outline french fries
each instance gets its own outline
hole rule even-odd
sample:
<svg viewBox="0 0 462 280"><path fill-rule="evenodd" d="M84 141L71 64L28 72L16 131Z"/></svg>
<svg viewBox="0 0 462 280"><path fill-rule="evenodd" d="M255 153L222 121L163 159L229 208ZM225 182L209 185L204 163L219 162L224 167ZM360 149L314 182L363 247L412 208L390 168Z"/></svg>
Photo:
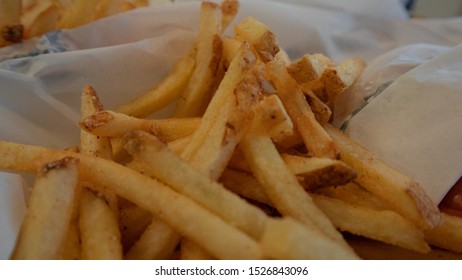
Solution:
<svg viewBox="0 0 462 280"><path fill-rule="evenodd" d="M211 97L211 88L213 84L215 72L218 68L222 53L221 24L221 13L218 5L212 2L203 1L201 7L201 20L199 28L199 33L196 44L196 58L195 56L196 65L183 93L180 98L175 114L178 117L192 117L202 115Z"/></svg>
<svg viewBox="0 0 462 280"><path fill-rule="evenodd" d="M72 28L112 15L140 7L144 7L149 5L148 0L107 0L97 1L75 0L71 1L67 0L43 0L39 1L33 0L5 0L0 2L0 47L20 42L24 39L28 39L59 29ZM232 16L232 9L228 8L226 13ZM162 2L160 0L151 2Z"/></svg>
<svg viewBox="0 0 462 280"><path fill-rule="evenodd" d="M73 211L77 200L78 192L77 184L78 180L78 159L70 157L66 157L57 161L49 162L42 167L34 185L29 203L27 214L21 227L17 242L14 251L12 255L12 259L60 259L61 247L65 241L67 236Z"/></svg>
<svg viewBox="0 0 462 280"><path fill-rule="evenodd" d="M14 43L22 41L23 37L23 26L21 22L21 0L5 0L0 2L0 47L2 47Z"/></svg>
<svg viewBox="0 0 462 280"><path fill-rule="evenodd" d="M230 26L238 11L239 1L225 0L220 5L206 1L201 3L199 32L191 50L182 56L168 75L154 88L115 109L104 110L95 89L88 85L82 91L80 148L64 150L0 141L0 170L35 173L37 177L12 259L334 259L385 258L427 258L459 258L462 251L461 218L442 214L414 180L382 161L331 125L336 97L346 91L363 71L364 64L356 59L348 59L336 65L323 54L308 54L293 61L278 44L276 36L266 25L254 18L248 17L234 25L234 36L222 37L223 30ZM144 1L106 0L93 3L78 1L72 7L63 2L39 4L30 2L25 8L36 11L25 21L28 37L49 30L58 17L43 16L55 6L66 7L68 18L59 18L59 25L70 27L144 4ZM179 103L173 117L159 119L147 117L179 98ZM85 17L77 17L85 10Z"/></svg>
<svg viewBox="0 0 462 280"><path fill-rule="evenodd" d="M99 191L97 195L90 190L86 189L82 193L80 208L79 224L81 241L81 254L83 259L122 259L122 246L120 240L120 232L118 222L117 196L110 191L105 190ZM109 138L96 136L85 131L81 131L80 140L81 145L80 149L83 154L110 159L112 158L112 146ZM86 85L82 93L81 104L81 116L85 117L94 113L99 112L104 109L94 89L90 85ZM88 184L82 184L83 188L88 188Z"/></svg>

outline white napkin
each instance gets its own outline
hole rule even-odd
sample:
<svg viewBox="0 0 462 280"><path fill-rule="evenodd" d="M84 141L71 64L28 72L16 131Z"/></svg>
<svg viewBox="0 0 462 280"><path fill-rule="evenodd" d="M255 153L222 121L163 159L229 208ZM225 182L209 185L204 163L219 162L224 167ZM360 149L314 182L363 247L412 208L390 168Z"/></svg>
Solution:
<svg viewBox="0 0 462 280"><path fill-rule="evenodd" d="M462 175L462 45L445 52L443 48L419 45L413 48L415 53L419 51L423 54L427 53L429 57L440 51L444 53L420 65L400 76L383 91L379 90L362 106L354 114L345 124L347 134L372 151L380 158L398 168L418 181L435 203L439 203L448 191Z"/></svg>

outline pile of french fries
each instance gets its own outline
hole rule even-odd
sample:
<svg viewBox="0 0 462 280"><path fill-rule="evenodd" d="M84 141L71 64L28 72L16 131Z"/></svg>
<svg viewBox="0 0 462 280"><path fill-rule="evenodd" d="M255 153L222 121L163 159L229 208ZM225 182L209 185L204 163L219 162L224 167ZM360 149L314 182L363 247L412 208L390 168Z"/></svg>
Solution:
<svg viewBox="0 0 462 280"><path fill-rule="evenodd" d="M292 61L278 44L276 36L266 25L254 18L247 17L233 26L234 36L223 36L223 31L230 25L238 11L239 1L225 0L220 4L202 1L198 35L190 51L179 60L168 76L154 88L114 110L104 110L95 89L88 85L82 91L80 147L61 150L2 141L0 145L0 170L37 173L30 197L27 214L22 225L12 257L16 259L350 259L373 258L460 258L462 251L462 219L442 213L414 180L379 159L330 124L336 97L346 92L364 69L363 61L350 59L336 64L323 54L309 54ZM148 117L174 100L179 100L172 118L152 119Z"/></svg>
<svg viewBox="0 0 462 280"><path fill-rule="evenodd" d="M149 5L149 0L102 0L96 1L78 0L3 0L0 3L0 47L19 42L23 40L35 37L54 30L72 28L94 21L98 19L130 10L140 7L144 7ZM166 0L156 0L159 2L169 2Z"/></svg>

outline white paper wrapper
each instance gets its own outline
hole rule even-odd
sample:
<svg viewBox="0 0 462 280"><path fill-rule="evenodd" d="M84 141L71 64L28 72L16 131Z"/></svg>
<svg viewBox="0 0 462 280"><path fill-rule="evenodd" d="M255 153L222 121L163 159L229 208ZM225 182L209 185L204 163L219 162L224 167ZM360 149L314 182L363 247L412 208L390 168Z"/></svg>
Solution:
<svg viewBox="0 0 462 280"><path fill-rule="evenodd" d="M114 108L151 87L166 75L178 58L188 50L196 34L199 16L199 3L194 0L183 3L167 4L133 11L108 18L71 30L53 32L42 37L0 50L0 139L59 148L77 145L79 132L77 124L79 118L80 92L85 84L90 83L95 87L107 109ZM306 53L323 52L338 62L347 57L357 56L374 65L386 64L391 67L370 69L360 84L364 87L356 87L357 97L352 96L350 100L356 100L338 112L344 119L362 102L362 98L372 93L384 82L391 82L408 70L445 52L457 54L459 48L452 50L462 39L462 19L432 20L409 20L396 0L369 0L367 5L360 1L353 6L341 1L287 1L299 3L295 5L276 1L249 0L241 2L241 8L236 21L248 16L252 16L269 25L291 57L296 58ZM14 175L0 172L0 215L3 219L0 224L0 259L8 258L24 209L24 201L22 197L22 180ZM459 165L453 164L450 174L441 171L449 162L434 162L427 172L437 178L447 176L438 187L438 194L429 192L436 201L448 189L456 170L462 170ZM449 79L441 73L442 80L431 79L432 68L440 65L430 64L425 73L417 72L421 78L412 80L415 87L406 87L406 91L415 91L422 82L427 87L438 84L437 90L449 81L453 88L456 76ZM395 50L374 64L373 59L399 47L416 43L426 43L424 55L411 55L403 68L401 53L410 53L411 48ZM460 138L453 137L452 141L440 142L444 137L425 138L429 144L434 143L434 147L445 147L438 155L441 160L445 153L452 153L454 149L460 151ZM350 121L349 132L365 144L372 130L354 132L355 122L360 122L364 110ZM412 154L406 164L412 165L418 162L433 162L428 158L436 155L426 153ZM402 139L405 131L396 128L392 134L379 133L388 148L387 138ZM439 126L433 133L450 133L458 121L453 119L451 125ZM452 99L440 98L439 108L450 107L458 96L448 94ZM446 122L445 110L440 109L434 121ZM408 120L415 108L411 108L400 116ZM414 119L416 128L422 128L421 119ZM398 69L392 65L395 60L402 64ZM394 163L393 154L383 156ZM372 150L379 153L382 148L373 146ZM460 120L460 115L449 116ZM405 171L413 171L401 165ZM385 92L378 97L386 98ZM452 62L442 59L441 63ZM361 122L360 127L368 127ZM419 140L411 145L419 145ZM388 90L395 88L394 83Z"/></svg>

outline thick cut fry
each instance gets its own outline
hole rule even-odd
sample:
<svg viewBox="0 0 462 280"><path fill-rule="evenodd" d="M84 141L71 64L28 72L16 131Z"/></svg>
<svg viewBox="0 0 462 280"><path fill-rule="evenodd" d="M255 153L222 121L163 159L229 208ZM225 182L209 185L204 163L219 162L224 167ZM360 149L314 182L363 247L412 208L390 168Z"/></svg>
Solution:
<svg viewBox="0 0 462 280"><path fill-rule="evenodd" d="M118 222L118 213L117 196L110 191L104 190L97 195L88 190L84 190L80 205L79 226L80 224L82 259L122 259L122 247L119 227ZM110 159L112 158L112 148L110 140L105 137L98 137L81 130L80 140L81 144L81 151L83 154ZM81 114L83 118L100 111L104 109L93 87L86 85L83 90L81 100ZM88 185L83 185L83 187L88 187Z"/></svg>
<svg viewBox="0 0 462 280"><path fill-rule="evenodd" d="M358 175L356 181L362 186L375 195L383 200L390 208L416 224L419 228L428 229L440 224L442 220L440 211L417 182L379 159L363 147L349 138L340 131L330 126L326 126L328 133L333 137L340 152L341 159L350 166L355 169Z"/></svg>
<svg viewBox="0 0 462 280"><path fill-rule="evenodd" d="M21 23L21 0L2 0L0 3L0 47L8 45L12 43L16 43L22 41L23 37L23 26Z"/></svg>
<svg viewBox="0 0 462 280"><path fill-rule="evenodd" d="M158 119L142 119L133 117L120 113L108 110L98 112L87 117L80 122L80 127L94 135L102 137L123 137L126 133L137 130L143 130L151 133L155 135L164 142L170 142L190 135L194 132L201 122L201 118L180 118Z"/></svg>
<svg viewBox="0 0 462 280"><path fill-rule="evenodd" d="M321 125L317 121L298 84L289 75L284 64L274 61L267 64L266 72L270 80L277 89L277 93L301 136L310 155L318 157L329 157L334 159L338 157L338 153L334 142Z"/></svg>
<svg viewBox="0 0 462 280"><path fill-rule="evenodd" d="M348 88L352 85L362 72L365 66L361 60L357 59L348 59L343 61L338 65L334 67L327 68L323 73L319 79L323 86L319 90L315 90L316 95L323 101L333 110L334 106L334 102L337 96L342 93Z"/></svg>
<svg viewBox="0 0 462 280"><path fill-rule="evenodd" d="M431 244L443 249L449 250L453 252L462 253L462 217L448 215L443 213L443 220L442 224L424 232L426 240Z"/></svg>
<svg viewBox="0 0 462 280"><path fill-rule="evenodd" d="M194 69L195 63L194 52L192 51L180 59L174 67L171 73L160 82L156 87L141 94L129 102L117 108L116 111L118 112L137 117L146 117L162 108L173 101L180 96L191 76Z"/></svg>
<svg viewBox="0 0 462 280"><path fill-rule="evenodd" d="M82 246L81 245L82 250L81 255L82 259L98 259L103 260L118 259L122 259L122 249L120 233L116 214L112 210L103 198L97 196L91 191L87 189L83 191L80 206L80 231Z"/></svg>
<svg viewBox="0 0 462 280"><path fill-rule="evenodd" d="M78 167L78 159L67 157L58 161L51 162L43 166L37 178L32 191L26 216L21 227L17 242L11 259L59 259L62 245L66 239L75 205L77 193Z"/></svg>
<svg viewBox="0 0 462 280"><path fill-rule="evenodd" d="M334 198L324 197L326 196L312 194L313 199L318 207L324 212L339 230L348 232L401 247L423 253L427 253L431 250L426 242L422 231L393 211L387 210L376 210L369 208L350 204Z"/></svg>
<svg viewBox="0 0 462 280"><path fill-rule="evenodd" d="M229 191L217 182L211 180L206 176L196 170L171 151L161 142L153 136L142 132L135 132L127 136L125 147L137 161L143 163L138 165L140 170L166 183L176 190L186 195L253 237L258 238L260 237L264 228L264 224L267 219L265 213ZM181 177L176 175L181 173ZM228 210L233 208L233 212Z"/></svg>
<svg viewBox="0 0 462 280"><path fill-rule="evenodd" d="M289 260L300 259L356 259L358 258L354 252L334 242L315 227L311 227L307 229L308 225L303 225L288 217L283 217L285 218L272 220L267 223L267 228L261 242L263 250L272 258ZM306 242L306 240L311 240L311 242Z"/></svg>
<svg viewBox="0 0 462 280"><path fill-rule="evenodd" d="M201 6L201 11L199 33L196 43L196 55L195 59L196 63L194 70L183 93L180 98L175 114L176 117L185 117L198 116L202 115L211 98L211 91L214 80L214 75L220 63L222 53L221 22L219 7L215 3L204 1Z"/></svg>
<svg viewBox="0 0 462 280"><path fill-rule="evenodd" d="M341 235L335 228L331 222L317 207L310 196L299 183L295 175L291 173L287 166L282 159L269 136L255 129L247 131L240 146L249 165L254 175L261 184L265 192L276 207L283 215L291 216L305 224L314 224L325 234L340 244L346 245Z"/></svg>
<svg viewBox="0 0 462 280"><path fill-rule="evenodd" d="M318 53L319 54L305 54L304 56L288 65L287 68L288 73L300 84L305 84L313 81L319 78L326 69L334 66L333 62L329 58L322 54Z"/></svg>
<svg viewBox="0 0 462 280"><path fill-rule="evenodd" d="M139 260L145 260L166 259L170 257L180 241L181 237L176 231L160 219L154 218L150 224L139 238L130 249L125 256L126 259Z"/></svg>
<svg viewBox="0 0 462 280"><path fill-rule="evenodd" d="M328 158L317 158L291 155L287 154L281 154L282 158L292 172L298 177L300 182L306 189L311 190L318 188L335 185L343 185L353 180L356 176L356 171L341 161Z"/></svg>
<svg viewBox="0 0 462 280"><path fill-rule="evenodd" d="M270 62L279 51L279 47L276 41L275 35L271 32L267 26L259 21L252 17L247 17L234 26L234 31L236 38L242 41L246 41L253 45L263 62Z"/></svg>

